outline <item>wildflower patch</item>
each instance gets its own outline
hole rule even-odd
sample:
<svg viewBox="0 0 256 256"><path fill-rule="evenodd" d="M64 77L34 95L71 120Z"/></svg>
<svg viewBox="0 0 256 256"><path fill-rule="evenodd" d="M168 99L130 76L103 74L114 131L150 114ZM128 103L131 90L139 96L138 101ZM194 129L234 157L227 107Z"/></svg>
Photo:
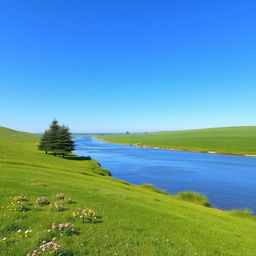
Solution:
<svg viewBox="0 0 256 256"><path fill-rule="evenodd" d="M76 228L72 222L64 222L60 223L54 222L48 228L43 231L38 230L33 232L31 228L22 228L22 223L23 218L29 218L30 214L26 214L16 213L16 218L20 220L19 225L10 225L11 229L6 229L4 234L0 241L2 243L6 243L6 246L11 243L15 243L23 241L25 239L31 239L32 241L39 236L39 241L40 243L36 245L34 251L33 251L25 255L30 256L35 256L43 254L46 255L61 256L74 255L71 251L64 250L59 243L62 241L62 236L80 235L79 229ZM41 196L35 199L31 200L23 194L11 197L11 202L6 206L1 206L0 209L3 213L0 217L11 216L13 214L5 214L7 210L23 212L30 210L35 211L45 211L46 214L50 214L50 210L58 212L61 212L65 210L69 210L67 206L75 202L63 193L57 193L54 197L50 197L50 201L47 196ZM99 217L94 210L86 208L74 211L68 219L72 220L72 217L83 223L96 223ZM56 217L56 215L62 216L64 215L60 213L52 215Z"/></svg>
<svg viewBox="0 0 256 256"><path fill-rule="evenodd" d="M66 209L64 203L61 201L58 201L54 202L50 203L50 204L49 206L52 211L64 211Z"/></svg>
<svg viewBox="0 0 256 256"><path fill-rule="evenodd" d="M99 218L94 210L90 209L81 209L83 210L79 210L72 213L72 216L77 219L78 219L84 223L93 223L97 222L98 217Z"/></svg>
<svg viewBox="0 0 256 256"><path fill-rule="evenodd" d="M65 223L59 223L61 224L52 223L52 227L51 225L52 230L53 230L58 234L63 235L61 234L70 235L78 234L77 230L75 230L74 225L69 222Z"/></svg>
<svg viewBox="0 0 256 256"><path fill-rule="evenodd" d="M13 197L12 200L18 202L22 202L29 201L28 197L23 194L22 195L16 196Z"/></svg>
<svg viewBox="0 0 256 256"><path fill-rule="evenodd" d="M14 211L18 211L23 212L28 211L31 209L22 201L17 201L15 202L11 202L9 209Z"/></svg>
<svg viewBox="0 0 256 256"><path fill-rule="evenodd" d="M63 200L65 197L64 193L57 193L59 194L55 194L57 195L55 196L57 200Z"/></svg>
<svg viewBox="0 0 256 256"><path fill-rule="evenodd" d="M35 202L36 202L37 205L42 206L49 205L50 203L50 202L47 197L43 196L42 197L38 197Z"/></svg>
<svg viewBox="0 0 256 256"><path fill-rule="evenodd" d="M48 241L50 242L43 241L38 249L34 250L32 253L27 254L27 256L35 256L39 255L43 253L47 253L52 255L57 256L65 255L65 253L64 249L61 248L61 245L53 241Z"/></svg>

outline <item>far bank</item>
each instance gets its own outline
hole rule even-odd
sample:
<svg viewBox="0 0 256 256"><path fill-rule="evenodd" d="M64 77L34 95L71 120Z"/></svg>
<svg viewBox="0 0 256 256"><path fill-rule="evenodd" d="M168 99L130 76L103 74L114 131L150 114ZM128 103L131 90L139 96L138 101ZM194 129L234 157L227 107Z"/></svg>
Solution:
<svg viewBox="0 0 256 256"><path fill-rule="evenodd" d="M170 150L177 150L197 152L215 154L215 153L222 154L249 156L256 156L256 126L243 126L241 127L234 127L214 128L193 130L160 132L129 134L107 135L97 135L96 137L106 142L116 143L141 147L148 147L165 149Z"/></svg>

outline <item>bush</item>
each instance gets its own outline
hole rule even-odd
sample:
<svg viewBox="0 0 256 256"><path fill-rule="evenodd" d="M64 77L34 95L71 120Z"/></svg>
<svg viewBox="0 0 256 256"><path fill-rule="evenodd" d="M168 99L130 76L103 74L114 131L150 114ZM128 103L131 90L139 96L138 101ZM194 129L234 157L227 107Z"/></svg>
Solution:
<svg viewBox="0 0 256 256"><path fill-rule="evenodd" d="M253 213L251 209L244 208L246 209L241 209L233 210L229 211L230 214L235 216L242 217L253 217Z"/></svg>
<svg viewBox="0 0 256 256"><path fill-rule="evenodd" d="M194 192L190 191L183 191L185 192L181 192L175 196L177 197L177 198L182 200L190 202L204 206L209 207L211 207L211 205L207 197L199 193Z"/></svg>
<svg viewBox="0 0 256 256"><path fill-rule="evenodd" d="M168 195L166 194L168 194L166 191L155 188L153 185L149 184L143 184L139 186L141 187L141 188L149 190L153 192L164 194Z"/></svg>

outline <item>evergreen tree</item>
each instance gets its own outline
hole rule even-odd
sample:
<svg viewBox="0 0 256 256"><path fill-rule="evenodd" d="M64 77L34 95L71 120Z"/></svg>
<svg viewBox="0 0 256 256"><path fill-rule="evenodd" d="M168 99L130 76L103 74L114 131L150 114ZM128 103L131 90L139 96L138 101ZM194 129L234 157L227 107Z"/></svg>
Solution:
<svg viewBox="0 0 256 256"><path fill-rule="evenodd" d="M58 132L57 145L56 143L58 152L61 152L63 156L63 158L65 157L65 153L69 153L73 151L75 148L75 144L73 140L72 141L72 136L70 132L68 127L63 125L64 126L61 126Z"/></svg>
<svg viewBox="0 0 256 256"><path fill-rule="evenodd" d="M56 152L62 153L63 157L65 157L65 153L69 153L73 151L75 148L75 144L72 139L72 136L67 126L59 126L58 122L55 118L51 123L49 129L45 131L40 140L38 147L40 150L44 150L47 155L48 151L52 151L56 157Z"/></svg>
<svg viewBox="0 0 256 256"><path fill-rule="evenodd" d="M39 145L38 146L39 150L44 150L47 155L49 148L49 132L47 129L42 136L41 136Z"/></svg>
<svg viewBox="0 0 256 256"><path fill-rule="evenodd" d="M60 127L57 120L55 119L54 119L51 124L48 131L49 131L48 139L48 143L49 147L48 150L53 151L53 152L56 157L56 153L58 150L58 138Z"/></svg>

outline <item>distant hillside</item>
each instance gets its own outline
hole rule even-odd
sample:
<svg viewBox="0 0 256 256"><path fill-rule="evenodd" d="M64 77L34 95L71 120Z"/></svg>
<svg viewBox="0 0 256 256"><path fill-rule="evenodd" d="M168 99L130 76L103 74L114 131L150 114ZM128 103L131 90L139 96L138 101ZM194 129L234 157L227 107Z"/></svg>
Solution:
<svg viewBox="0 0 256 256"><path fill-rule="evenodd" d="M150 133L122 135L112 135L96 136L99 138L109 142L129 144L135 144L139 146L146 146L166 148L185 150L193 150L203 152L207 152L211 151L220 153L235 154L249 154L256 155L256 126L242 126L240 127L234 127L214 128L193 130L177 131L156 132Z"/></svg>

